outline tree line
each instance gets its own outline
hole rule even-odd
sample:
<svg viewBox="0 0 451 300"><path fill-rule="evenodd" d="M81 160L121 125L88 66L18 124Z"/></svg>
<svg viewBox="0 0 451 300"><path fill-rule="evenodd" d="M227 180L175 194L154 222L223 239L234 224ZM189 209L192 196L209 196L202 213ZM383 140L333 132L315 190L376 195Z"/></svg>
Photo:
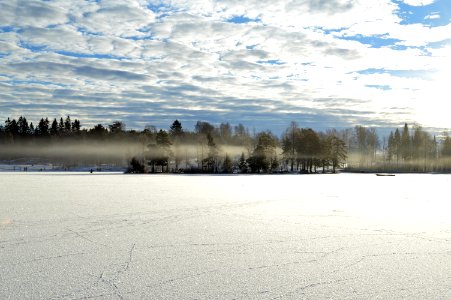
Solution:
<svg viewBox="0 0 451 300"><path fill-rule="evenodd" d="M217 126L205 121L198 121L192 130L184 129L180 121L176 120L169 126L168 130L147 126L142 130L127 130L125 123L117 121L105 126L100 123L91 128L82 128L79 119L72 120L70 116L55 118L51 121L47 118L41 118L37 125L28 122L26 117L20 116L17 120L9 117L0 128L0 147L7 148L18 144L21 148L46 147L75 142L74 149L82 145L98 144L107 145L113 152L118 142L126 145L133 143L141 146L141 151L134 150L113 159L91 156L79 158L79 164L99 162L106 164L110 163L128 165L131 172L179 172L202 173L261 173L292 172L315 173L321 168L321 172L334 172L346 161L346 145L339 137L338 132L333 131L321 133L308 128L300 128L293 122L290 128L282 137L278 137L270 131L252 132L242 124L234 126L227 122L222 123ZM46 158L45 162L67 163L69 159L74 166L78 162L54 153ZM27 155L8 152L7 156L0 150L0 159L12 160L19 157L26 161ZM36 156L34 151L32 157Z"/></svg>
<svg viewBox="0 0 451 300"><path fill-rule="evenodd" d="M67 135L74 134L79 134L81 127L80 121L76 119L72 122L70 116L67 116L64 121L62 116L59 121L55 118L51 124L48 118L41 118L37 125L35 126L27 121L26 117L20 116L17 121L9 118L4 122L5 126L0 126L0 133L3 139L8 138L15 139L34 136L38 137Z"/></svg>
<svg viewBox="0 0 451 300"><path fill-rule="evenodd" d="M425 131L420 125L414 125L411 129L406 123L403 127L390 132L388 137L380 138L376 128L360 126L339 130L316 131L311 128L302 128L295 122L291 122L288 127L279 137L270 131L252 132L242 124L234 126L227 122L216 125L203 121L198 121L192 130L184 129L180 120L175 120L167 129L159 129L150 125L141 130L127 130L125 123L117 120L108 125L97 124L91 128L83 127L78 119L72 120L70 116L55 118L51 121L47 118L41 118L37 124L29 123L25 117L21 116L16 120L9 117L0 128L0 147L6 149L12 145L18 145L22 148L42 147L69 143L75 149L81 145L102 145L110 150L97 153L90 152L84 156L74 156L51 154L46 157L47 162L79 164L112 164L127 167L129 172L139 173L145 172L230 173L317 173L336 172L339 168L354 171L397 171L414 172L451 171L451 138L446 134L438 138ZM28 155L0 151L0 159L5 160L21 157L26 160ZM132 149L128 148L119 154L119 144L136 146Z"/></svg>

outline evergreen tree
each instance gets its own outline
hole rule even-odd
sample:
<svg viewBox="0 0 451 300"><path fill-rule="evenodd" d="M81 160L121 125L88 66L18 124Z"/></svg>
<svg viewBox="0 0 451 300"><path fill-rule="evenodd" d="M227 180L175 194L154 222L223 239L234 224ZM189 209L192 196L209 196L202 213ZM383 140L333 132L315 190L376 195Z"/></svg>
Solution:
<svg viewBox="0 0 451 300"><path fill-rule="evenodd" d="M389 162L392 161L392 160L395 155L395 148L394 135L391 131L388 139L387 154L387 159Z"/></svg>
<svg viewBox="0 0 451 300"><path fill-rule="evenodd" d="M182 123L177 120L175 120L172 124L170 128L170 132L172 136L181 136L183 132Z"/></svg>
<svg viewBox="0 0 451 300"><path fill-rule="evenodd" d="M70 117L71 116L67 116L65 121L64 124L64 130L67 135L71 134L72 130L72 123Z"/></svg>
<svg viewBox="0 0 451 300"><path fill-rule="evenodd" d="M48 118L43 119L42 117L38 124L37 129L37 134L40 136L48 136L49 132L49 122Z"/></svg>
<svg viewBox="0 0 451 300"><path fill-rule="evenodd" d="M401 135L398 128L397 130L396 128L394 135L393 144L394 142L394 153L396 156L396 160L398 164L400 157L401 159Z"/></svg>
<svg viewBox="0 0 451 300"><path fill-rule="evenodd" d="M438 145L437 140L435 135L434 134L432 143L431 148L431 156L434 160L437 159L437 155Z"/></svg>
<svg viewBox="0 0 451 300"><path fill-rule="evenodd" d="M242 174L243 173L247 173L248 169L248 167L245 157L244 153L243 151L240 157L238 166Z"/></svg>
<svg viewBox="0 0 451 300"><path fill-rule="evenodd" d="M94 137L98 139L104 139L106 138L108 134L108 130L101 124L98 124L88 131L88 133L89 135Z"/></svg>
<svg viewBox="0 0 451 300"><path fill-rule="evenodd" d="M228 154L226 153L225 155L222 169L223 173L232 173L233 169L233 165L231 160Z"/></svg>
<svg viewBox="0 0 451 300"><path fill-rule="evenodd" d="M171 144L169 137L169 134L165 131L160 129L160 131L156 135L156 144L148 144L148 150L146 156L148 160L148 163L151 167L151 172L155 174L155 166L161 166L162 172L169 172L169 159L172 154L172 152L170 148ZM166 166L166 171L165 169Z"/></svg>
<svg viewBox="0 0 451 300"><path fill-rule="evenodd" d="M58 135L58 123L55 117L51 125L50 132L51 135L54 136Z"/></svg>
<svg viewBox="0 0 451 300"><path fill-rule="evenodd" d="M22 116L20 116L18 120L18 125L17 123L18 129L19 136L20 135L22 136L26 136L30 135L30 130L29 125L26 118Z"/></svg>
<svg viewBox="0 0 451 300"><path fill-rule="evenodd" d="M108 125L109 129L112 134L119 134L125 132L126 127L125 123L124 123L120 121L115 121L110 125Z"/></svg>
<svg viewBox="0 0 451 300"><path fill-rule="evenodd" d="M411 155L411 142L410 135L407 123L405 123L402 133L401 138L400 149L401 147L401 156L404 161L408 161L410 159Z"/></svg>
<svg viewBox="0 0 451 300"><path fill-rule="evenodd" d="M4 128L5 132L10 134L13 137L17 137L19 134L19 127L18 122L14 119L10 120L10 118L8 118L5 122L5 126Z"/></svg>
<svg viewBox="0 0 451 300"><path fill-rule="evenodd" d="M4 130L6 133L10 133L11 131L11 121L9 117L8 116L7 120L5 120Z"/></svg>
<svg viewBox="0 0 451 300"><path fill-rule="evenodd" d="M451 139L449 135L447 134L446 133L444 140L443 139L443 144L441 152L441 155L446 158L451 158Z"/></svg>
<svg viewBox="0 0 451 300"><path fill-rule="evenodd" d="M80 133L81 125L79 120L77 119L76 118L72 124L72 129L73 133L78 134Z"/></svg>
<svg viewBox="0 0 451 300"><path fill-rule="evenodd" d="M165 130L160 129L156 136L156 141L157 145L161 146L162 147L169 148L172 143L170 142L169 135Z"/></svg>
<svg viewBox="0 0 451 300"><path fill-rule="evenodd" d="M175 168L178 172L179 169L179 165L182 159L181 156L182 150L180 149L181 145L181 140L183 133L182 123L177 120L175 120L172 124L170 128L170 134L172 138L173 142L174 156L175 164Z"/></svg>
<svg viewBox="0 0 451 300"><path fill-rule="evenodd" d="M411 155L413 159L417 160L423 157L426 150L426 138L425 134L422 130L421 126L415 126L414 129L414 133L412 139L412 146Z"/></svg>

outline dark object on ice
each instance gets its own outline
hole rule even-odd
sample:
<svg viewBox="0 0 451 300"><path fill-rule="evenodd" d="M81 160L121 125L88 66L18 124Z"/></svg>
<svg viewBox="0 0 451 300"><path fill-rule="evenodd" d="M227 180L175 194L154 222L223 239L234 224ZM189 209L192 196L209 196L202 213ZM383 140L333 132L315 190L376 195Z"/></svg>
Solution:
<svg viewBox="0 0 451 300"><path fill-rule="evenodd" d="M93 173L93 169L90 169L90 173L92 174Z"/></svg>
<svg viewBox="0 0 451 300"><path fill-rule="evenodd" d="M380 173L376 173L376 176L395 176L395 174L388 174Z"/></svg>

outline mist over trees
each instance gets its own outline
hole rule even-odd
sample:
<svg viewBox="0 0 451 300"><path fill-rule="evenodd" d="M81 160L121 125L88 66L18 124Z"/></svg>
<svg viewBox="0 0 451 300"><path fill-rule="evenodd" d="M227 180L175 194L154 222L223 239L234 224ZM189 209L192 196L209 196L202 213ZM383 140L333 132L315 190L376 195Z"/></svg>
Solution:
<svg viewBox="0 0 451 300"><path fill-rule="evenodd" d="M147 126L142 130L128 130L125 123L117 120L108 125L98 124L91 128L82 128L80 121L69 116L51 119L41 118L36 125L28 121L23 115L16 119L8 118L0 128L0 160L8 162L36 162L58 164L70 167L80 165L100 165L105 164L123 167L132 173L186 172L185 173L333 173L340 169L355 171L418 172L451 171L451 139L446 133L439 137L433 136L418 125L411 127L407 124L400 128L396 128L386 137L379 137L376 128L359 126L342 130L329 130L322 132L300 127L298 123L292 122L280 136L276 136L271 131L251 132L243 124L233 125L226 122L216 125L203 121L198 121L192 130L184 128L182 122L175 120L165 129L157 129L153 126Z"/></svg>

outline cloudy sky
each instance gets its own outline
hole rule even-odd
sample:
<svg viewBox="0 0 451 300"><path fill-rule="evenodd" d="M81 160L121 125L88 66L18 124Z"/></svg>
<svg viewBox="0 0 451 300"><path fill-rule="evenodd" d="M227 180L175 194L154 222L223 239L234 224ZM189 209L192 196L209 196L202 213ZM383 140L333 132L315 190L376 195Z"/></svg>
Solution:
<svg viewBox="0 0 451 300"><path fill-rule="evenodd" d="M121 120L130 128L140 129L149 124L167 128L177 117L189 130L197 120L238 123L259 129L284 128L294 119L302 126L320 129L358 125L396 126L406 121L417 121L426 127L451 128L451 24L451 0L294 0L290 1L258 0L175 0L169 1L125 0L54 0L0 0L0 120L25 114L32 121L44 116L51 118L69 114L87 126Z"/></svg>

